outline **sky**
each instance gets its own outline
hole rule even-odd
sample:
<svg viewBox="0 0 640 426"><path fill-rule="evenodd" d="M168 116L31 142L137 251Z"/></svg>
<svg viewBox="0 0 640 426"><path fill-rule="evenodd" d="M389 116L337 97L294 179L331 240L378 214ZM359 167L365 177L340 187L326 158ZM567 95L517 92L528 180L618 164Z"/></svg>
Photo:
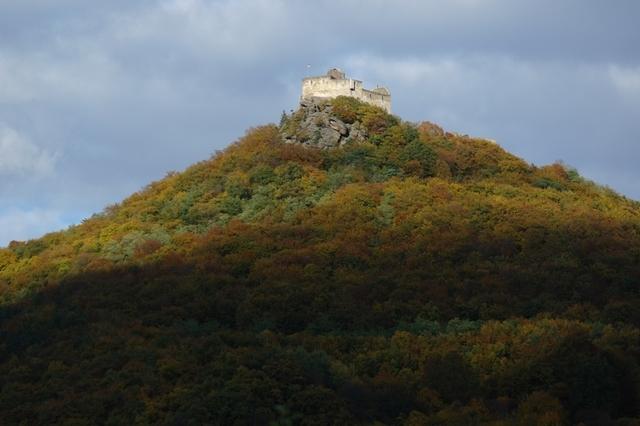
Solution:
<svg viewBox="0 0 640 426"><path fill-rule="evenodd" d="M408 121L432 121L451 131L493 139L507 150L538 166L561 160L588 178L640 201L640 2L636 0L392 0L318 0L310 3L293 0L115 0L104 2L80 0L0 0L0 247L14 240L26 240L77 223L154 181L204 159L241 137L249 127L278 121L282 112L297 108L302 77L323 74L334 65L369 86L384 85L392 91L393 112Z"/></svg>

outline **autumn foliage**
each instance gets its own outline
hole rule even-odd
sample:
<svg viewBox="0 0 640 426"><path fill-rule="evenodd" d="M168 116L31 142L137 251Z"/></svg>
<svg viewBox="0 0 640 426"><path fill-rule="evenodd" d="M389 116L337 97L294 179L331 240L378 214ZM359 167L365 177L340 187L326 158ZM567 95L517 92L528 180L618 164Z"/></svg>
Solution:
<svg viewBox="0 0 640 426"><path fill-rule="evenodd" d="M369 141L324 151L282 142L276 125L255 128L227 149L181 173L174 173L70 229L0 249L0 414L5 424L373 424L439 425L446 424L633 424L640 416L640 204L585 180L563 163L535 168L491 142L448 133L431 123L409 124L376 108L346 99L337 99L333 109L344 121L360 121L368 129Z"/></svg>

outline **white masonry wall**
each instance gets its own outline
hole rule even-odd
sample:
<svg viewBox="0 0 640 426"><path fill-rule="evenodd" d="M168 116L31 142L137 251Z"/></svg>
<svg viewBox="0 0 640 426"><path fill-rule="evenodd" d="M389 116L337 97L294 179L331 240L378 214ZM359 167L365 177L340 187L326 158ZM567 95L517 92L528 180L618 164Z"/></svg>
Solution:
<svg viewBox="0 0 640 426"><path fill-rule="evenodd" d="M352 79L336 79L326 76L319 77L311 77L303 79L302 88L302 99L310 99L314 98L327 99L331 99L340 96L349 96L354 97L366 103L372 104L382 108L388 112L391 112L391 96L364 89L361 81Z"/></svg>

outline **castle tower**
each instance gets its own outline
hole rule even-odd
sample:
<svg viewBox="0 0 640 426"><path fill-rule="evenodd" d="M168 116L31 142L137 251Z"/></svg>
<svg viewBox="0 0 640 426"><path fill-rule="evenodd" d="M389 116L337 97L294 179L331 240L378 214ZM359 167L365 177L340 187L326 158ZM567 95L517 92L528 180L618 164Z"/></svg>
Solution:
<svg viewBox="0 0 640 426"><path fill-rule="evenodd" d="M391 96L388 89L381 87L371 90L364 88L362 81L348 78L344 72L336 68L332 68L323 76L304 78L302 82L302 89L301 100L322 99L331 99L340 96L348 96L356 98L363 102L371 104L382 108L389 113L391 112Z"/></svg>

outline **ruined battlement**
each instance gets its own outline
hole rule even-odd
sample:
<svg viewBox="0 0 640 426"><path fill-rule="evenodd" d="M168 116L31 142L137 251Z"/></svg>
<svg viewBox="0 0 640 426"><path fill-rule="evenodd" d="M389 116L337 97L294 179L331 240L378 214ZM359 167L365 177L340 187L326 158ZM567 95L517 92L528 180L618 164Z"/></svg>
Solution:
<svg viewBox="0 0 640 426"><path fill-rule="evenodd" d="M328 71L326 75L315 77L308 77L303 79L301 100L324 99L329 99L341 96L348 96L356 98L363 102L371 104L382 108L388 112L391 112L391 96L389 90L383 87L379 87L373 90L365 89L362 81L349 78L346 77L345 73L335 67Z"/></svg>

